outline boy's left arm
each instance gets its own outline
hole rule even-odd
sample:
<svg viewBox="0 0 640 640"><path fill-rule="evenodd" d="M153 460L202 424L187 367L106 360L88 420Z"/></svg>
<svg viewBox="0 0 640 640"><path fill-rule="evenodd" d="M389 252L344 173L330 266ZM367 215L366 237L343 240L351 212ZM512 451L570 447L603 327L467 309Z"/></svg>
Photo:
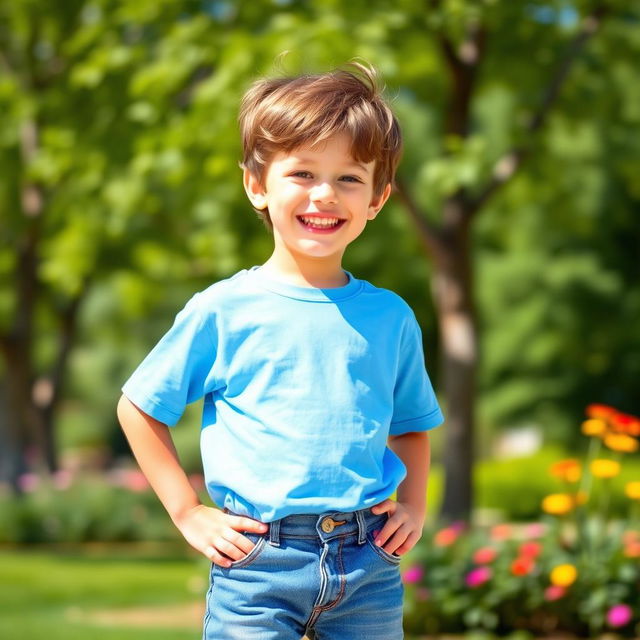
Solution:
<svg viewBox="0 0 640 640"><path fill-rule="evenodd" d="M389 553L400 555L407 553L417 542L422 535L426 512L426 490L430 464L430 445L428 432L411 432L397 436L390 436L389 445L406 466L407 474L402 483L398 486L396 501L388 499L371 508L374 514L388 513L388 519L381 531L376 535L375 543Z"/></svg>

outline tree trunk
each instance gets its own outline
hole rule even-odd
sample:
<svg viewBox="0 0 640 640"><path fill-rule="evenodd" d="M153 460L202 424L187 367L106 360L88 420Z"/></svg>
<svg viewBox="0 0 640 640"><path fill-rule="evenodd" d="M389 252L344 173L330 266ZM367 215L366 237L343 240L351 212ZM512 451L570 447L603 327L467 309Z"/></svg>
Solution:
<svg viewBox="0 0 640 640"><path fill-rule="evenodd" d="M469 224L457 224L444 234L441 250L434 264L433 295L438 313L441 349L440 361L442 380L446 402L447 421L443 459L445 472L445 489L441 512L444 520L469 520L473 504L472 477L474 450L475 418L474 414L478 352L478 339L475 310L473 302L473 285L469 239ZM449 206L462 206L453 202Z"/></svg>

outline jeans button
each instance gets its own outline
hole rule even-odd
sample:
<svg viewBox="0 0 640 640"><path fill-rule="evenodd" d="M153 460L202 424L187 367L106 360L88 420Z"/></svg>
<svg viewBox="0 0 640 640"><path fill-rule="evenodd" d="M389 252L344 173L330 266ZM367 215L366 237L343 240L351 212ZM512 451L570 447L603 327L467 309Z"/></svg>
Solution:
<svg viewBox="0 0 640 640"><path fill-rule="evenodd" d="M327 517L321 522L321 526L322 530L326 533L330 533L334 530L335 526L334 522L331 517Z"/></svg>

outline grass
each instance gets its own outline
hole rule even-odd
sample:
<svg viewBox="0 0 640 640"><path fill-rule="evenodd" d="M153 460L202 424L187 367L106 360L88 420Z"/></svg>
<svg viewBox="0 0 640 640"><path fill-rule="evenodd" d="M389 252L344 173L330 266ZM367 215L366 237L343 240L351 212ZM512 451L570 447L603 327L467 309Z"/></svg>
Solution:
<svg viewBox="0 0 640 640"><path fill-rule="evenodd" d="M201 638L201 608L207 587L208 571L207 561L182 550L146 546L130 547L95 546L70 549L0 549L0 638L7 640L87 640L195 640Z"/></svg>

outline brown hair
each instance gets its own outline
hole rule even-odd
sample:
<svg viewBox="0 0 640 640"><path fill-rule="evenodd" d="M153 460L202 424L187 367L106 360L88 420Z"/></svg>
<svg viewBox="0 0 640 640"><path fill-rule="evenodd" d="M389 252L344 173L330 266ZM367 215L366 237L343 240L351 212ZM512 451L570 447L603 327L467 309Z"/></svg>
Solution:
<svg viewBox="0 0 640 640"><path fill-rule="evenodd" d="M306 75L258 80L251 86L242 99L239 117L243 146L242 167L248 169L258 180L263 181L268 164L273 156L280 151L287 153L303 146L321 142L338 133L346 133L352 141L351 152L354 160L367 163L375 159L374 180L374 194L380 196L387 184L392 184L402 148L402 139L399 125L393 113L382 97L377 73L372 66L351 61L341 69L317 75ZM257 211L267 226L271 228L268 211Z"/></svg>

